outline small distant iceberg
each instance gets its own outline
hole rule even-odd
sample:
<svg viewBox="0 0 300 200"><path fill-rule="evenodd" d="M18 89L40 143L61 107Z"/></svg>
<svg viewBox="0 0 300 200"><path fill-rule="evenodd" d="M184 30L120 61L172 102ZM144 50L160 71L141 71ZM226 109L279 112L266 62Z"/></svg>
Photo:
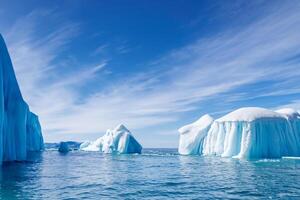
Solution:
<svg viewBox="0 0 300 200"><path fill-rule="evenodd" d="M0 166L5 161L21 161L26 160L29 152L43 150L44 146L43 138L38 116L31 112L27 104L23 98L18 84L7 48L3 38L0 33L0 71L1 69L0 78L0 116L0 126L1 130L0 135Z"/></svg>
<svg viewBox="0 0 300 200"><path fill-rule="evenodd" d="M70 151L70 149L68 143L69 142L60 142L58 149L58 151L62 153L66 153Z"/></svg>
<svg viewBox="0 0 300 200"><path fill-rule="evenodd" d="M267 158L296 157L300 156L300 114L295 110L288 108L275 111L256 107L246 107L234 111L214 121L210 116L206 115L202 117L194 123L183 127L179 129L180 134L179 149L179 153L185 155L199 154L200 155L213 155L227 157L254 159L259 158Z"/></svg>
<svg viewBox="0 0 300 200"><path fill-rule="evenodd" d="M142 149L142 147L139 143L133 136L131 132L122 124L121 124L116 127L116 128L112 130L108 129L105 135L92 142L87 141L82 143L80 146L80 150L85 151L98 151L106 153L117 153L124 154L137 153L141 153Z"/></svg>

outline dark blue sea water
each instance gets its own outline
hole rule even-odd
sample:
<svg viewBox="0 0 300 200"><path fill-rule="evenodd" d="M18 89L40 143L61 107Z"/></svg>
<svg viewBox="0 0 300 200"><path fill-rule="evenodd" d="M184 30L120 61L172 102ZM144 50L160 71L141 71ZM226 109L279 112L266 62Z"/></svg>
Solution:
<svg viewBox="0 0 300 200"><path fill-rule="evenodd" d="M33 155L30 161L24 162L4 164L1 168L0 179L1 199L128 199L244 199L300 199L300 160L285 159L279 160L270 160L248 161L215 157L181 156L176 153L176 149L145 149L142 155L116 155L102 154L98 152L86 152L74 151L67 154L61 154L56 151L46 151L42 153Z"/></svg>

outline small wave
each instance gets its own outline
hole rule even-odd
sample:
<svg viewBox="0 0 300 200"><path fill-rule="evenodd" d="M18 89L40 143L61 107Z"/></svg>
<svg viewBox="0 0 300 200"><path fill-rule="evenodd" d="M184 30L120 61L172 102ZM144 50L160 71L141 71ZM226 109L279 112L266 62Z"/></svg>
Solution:
<svg viewBox="0 0 300 200"><path fill-rule="evenodd" d="M263 162L279 162L282 160L278 159L261 159L254 162L260 163Z"/></svg>

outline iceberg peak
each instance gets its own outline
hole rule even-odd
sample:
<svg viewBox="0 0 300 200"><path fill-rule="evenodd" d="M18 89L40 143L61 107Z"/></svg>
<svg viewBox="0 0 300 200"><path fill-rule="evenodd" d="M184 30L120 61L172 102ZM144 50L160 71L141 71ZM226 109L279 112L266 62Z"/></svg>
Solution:
<svg viewBox="0 0 300 200"><path fill-rule="evenodd" d="M116 127L115 128L113 131L116 132L120 131L131 132L124 126L126 125L120 124ZM109 130L109 129L108 128L108 130Z"/></svg>
<svg viewBox="0 0 300 200"><path fill-rule="evenodd" d="M204 115L198 119L198 120L193 123L196 125L210 124L214 119L212 118L214 117L212 117L208 114L206 114Z"/></svg>
<svg viewBox="0 0 300 200"><path fill-rule="evenodd" d="M178 150L180 154L184 155L199 154L202 152L202 146L203 140L205 137L210 127L214 120L210 115L206 114L193 123L182 127L178 130L180 134L179 146Z"/></svg>
<svg viewBox="0 0 300 200"><path fill-rule="evenodd" d="M181 134L185 134L190 131L191 128L203 129L207 128L207 126L209 126L214 120L209 114L205 114L196 121L190 124L184 126L178 129L179 133Z"/></svg>

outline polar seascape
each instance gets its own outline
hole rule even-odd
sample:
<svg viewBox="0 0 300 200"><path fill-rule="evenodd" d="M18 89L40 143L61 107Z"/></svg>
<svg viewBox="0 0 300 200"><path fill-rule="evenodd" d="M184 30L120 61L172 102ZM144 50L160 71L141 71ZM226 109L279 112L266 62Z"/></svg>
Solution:
<svg viewBox="0 0 300 200"><path fill-rule="evenodd" d="M269 199L300 199L300 33L300 0L268 1L264 0L212 1L175 0L171 1L139 1L135 0L107 1L56 0L48 1L27 0L25 4L14 0L2 0L0 5L0 200L87 199L147 200L232 199L242 200Z"/></svg>

